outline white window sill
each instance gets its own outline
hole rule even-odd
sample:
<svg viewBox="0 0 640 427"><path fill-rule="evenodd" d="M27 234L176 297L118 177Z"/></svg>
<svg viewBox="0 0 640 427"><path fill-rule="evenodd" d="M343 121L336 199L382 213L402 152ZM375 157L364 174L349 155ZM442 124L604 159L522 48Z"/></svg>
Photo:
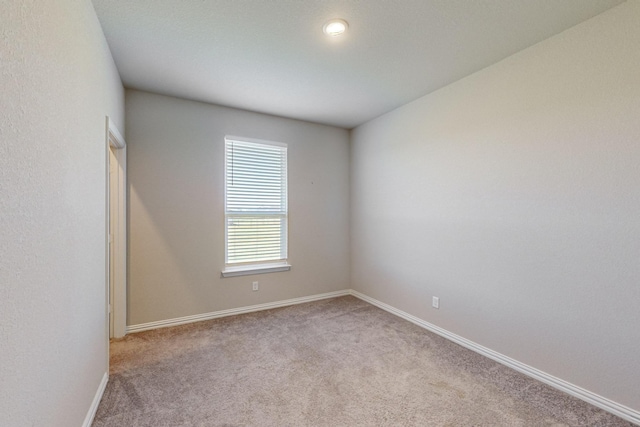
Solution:
<svg viewBox="0 0 640 427"><path fill-rule="evenodd" d="M234 267L226 267L221 273L223 277L229 277L260 274L267 273L288 271L291 269L291 265L287 263L273 263L269 264L262 264L246 265Z"/></svg>

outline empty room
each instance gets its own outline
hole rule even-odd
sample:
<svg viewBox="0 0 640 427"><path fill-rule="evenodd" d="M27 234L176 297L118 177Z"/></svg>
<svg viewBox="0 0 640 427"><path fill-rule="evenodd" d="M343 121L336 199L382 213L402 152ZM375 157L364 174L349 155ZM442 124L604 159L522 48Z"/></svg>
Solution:
<svg viewBox="0 0 640 427"><path fill-rule="evenodd" d="M640 426L640 0L2 0L0 12L0 427L344 426Z"/></svg>

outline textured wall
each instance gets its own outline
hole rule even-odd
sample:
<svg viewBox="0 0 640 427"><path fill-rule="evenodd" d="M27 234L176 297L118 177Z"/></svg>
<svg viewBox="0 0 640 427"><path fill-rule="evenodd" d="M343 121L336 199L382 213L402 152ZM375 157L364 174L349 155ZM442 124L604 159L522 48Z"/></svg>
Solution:
<svg viewBox="0 0 640 427"><path fill-rule="evenodd" d="M92 6L87 0L27 1L2 1L0 17L0 362L0 423L3 427L44 426L78 426L82 424L107 367L105 289L105 116L110 115L122 131L124 124L124 92Z"/></svg>
<svg viewBox="0 0 640 427"><path fill-rule="evenodd" d="M341 129L136 91L126 91L130 226L128 324L132 325L345 289L349 287L348 226L348 168L349 160L348 131ZM224 134L284 142L288 144L289 190L289 251L292 271L221 279L220 273L224 265ZM250 283L255 280L260 281L260 291L252 292Z"/></svg>
<svg viewBox="0 0 640 427"><path fill-rule="evenodd" d="M352 286L359 291L494 350L640 411L640 372L637 365L640 352L640 242L640 48L640 1L630 1L462 80L359 127L352 132L351 213ZM430 308L432 295L440 296L440 310Z"/></svg>

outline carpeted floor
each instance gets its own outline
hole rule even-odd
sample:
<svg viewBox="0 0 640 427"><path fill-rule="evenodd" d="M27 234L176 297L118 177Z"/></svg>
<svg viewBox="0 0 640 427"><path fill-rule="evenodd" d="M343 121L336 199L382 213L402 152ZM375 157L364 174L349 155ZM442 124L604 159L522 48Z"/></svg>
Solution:
<svg viewBox="0 0 640 427"><path fill-rule="evenodd" d="M135 334L111 343L111 369L109 382L93 423L93 427L182 426L606 426L633 426L628 422L516 372L353 297L342 297L322 301Z"/></svg>

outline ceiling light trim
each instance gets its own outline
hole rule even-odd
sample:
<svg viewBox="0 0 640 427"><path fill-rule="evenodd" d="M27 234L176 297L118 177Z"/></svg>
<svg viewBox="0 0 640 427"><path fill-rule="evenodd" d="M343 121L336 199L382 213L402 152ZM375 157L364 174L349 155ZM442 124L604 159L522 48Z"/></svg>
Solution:
<svg viewBox="0 0 640 427"><path fill-rule="evenodd" d="M343 19L332 19L326 22L323 26L323 33L331 37L336 37L342 35L347 31L349 26L347 21Z"/></svg>

